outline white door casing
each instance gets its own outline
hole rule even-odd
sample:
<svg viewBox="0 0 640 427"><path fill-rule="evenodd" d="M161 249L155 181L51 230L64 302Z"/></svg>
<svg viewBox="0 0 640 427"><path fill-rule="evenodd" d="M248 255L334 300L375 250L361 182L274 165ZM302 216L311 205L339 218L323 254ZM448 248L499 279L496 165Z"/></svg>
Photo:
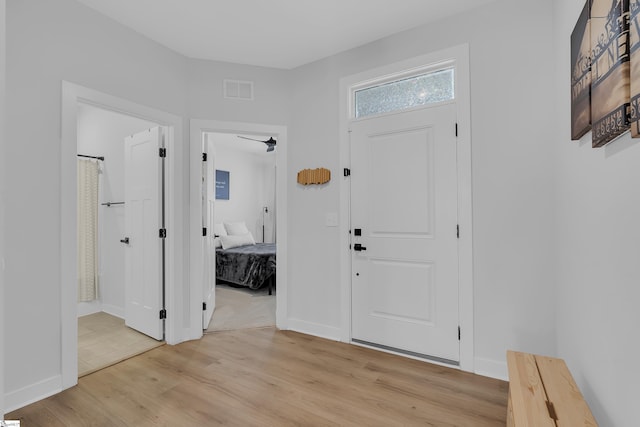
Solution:
<svg viewBox="0 0 640 427"><path fill-rule="evenodd" d="M458 365L459 347L457 207L456 122L456 104L451 103L359 120L351 122L351 165L352 286L352 340L428 357L443 362Z"/></svg>
<svg viewBox="0 0 640 427"><path fill-rule="evenodd" d="M203 214L202 221L202 225L207 231L203 238L203 300L204 304L203 309L203 330L208 328L210 322L215 308L216 301L215 288L216 284L215 269L215 265L214 222L215 184L215 152L214 145L206 132L203 137L202 188L203 186L202 203Z"/></svg>
<svg viewBox="0 0 640 427"><path fill-rule="evenodd" d="M181 228L186 211L182 197L186 176L183 177L182 159L183 135L183 118L179 116L62 80L61 155L60 160L61 172L60 225L61 229L60 260L60 281L61 287L60 310L62 319L61 332L61 371L62 381L52 389L51 394L73 386L78 383L77 360L77 263L76 232L77 176L76 172L77 158L77 115L78 103L84 103L158 123L165 129L165 147L168 151L166 175L166 223L170 234L166 240L167 254L165 269L166 275L166 309L168 314L165 326L165 338L168 344L175 344L201 335L201 315L199 311L197 323L192 320L190 306L183 305L183 294L196 292L189 289L190 284L184 277L183 255L187 242ZM184 318L189 318L189 328L184 328Z"/></svg>
<svg viewBox="0 0 640 427"><path fill-rule="evenodd" d="M125 138L125 238L129 241L125 245L125 321L126 325L158 340L164 339L164 322L159 312L164 309L164 239L160 237L160 230L164 228L163 185L163 159L158 153L163 144L161 128L156 127Z"/></svg>
<svg viewBox="0 0 640 427"><path fill-rule="evenodd" d="M190 275L193 286L201 290L190 294L189 301L191 312L190 324L197 322L202 325L202 300L203 290L206 286L202 276L204 259L205 255L203 250L201 225L202 221L202 135L206 133L228 133L262 135L273 135L278 142L277 153L277 193L276 208L277 216L276 221L277 259L276 274L277 278L276 309L276 325L278 329L288 329L287 281L288 277L287 256L287 160L287 128L283 126L240 122L232 122L192 119L190 123L190 217ZM201 327L195 339L202 335ZM200 310L196 315L196 310Z"/></svg>
<svg viewBox="0 0 640 427"><path fill-rule="evenodd" d="M447 67L455 67L455 98L457 114L457 144L458 220L460 233L458 241L459 271L460 360L459 366L462 371L476 372L474 328L473 245L471 125L470 78L469 44L461 44L384 65L344 77L340 81L340 166L346 168L351 168L349 128L354 116L353 104L355 91L382 79L387 81L395 75L408 76L417 70L436 69ZM351 239L351 176L344 175L338 181L340 192L340 244L339 251L341 262L340 268L341 288L341 342L352 342L352 254L350 249Z"/></svg>

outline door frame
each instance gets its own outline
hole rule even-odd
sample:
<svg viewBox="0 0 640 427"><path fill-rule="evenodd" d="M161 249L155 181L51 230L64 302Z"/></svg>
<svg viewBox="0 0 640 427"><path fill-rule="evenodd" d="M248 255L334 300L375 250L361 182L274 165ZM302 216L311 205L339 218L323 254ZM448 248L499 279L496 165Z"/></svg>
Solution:
<svg viewBox="0 0 640 427"><path fill-rule="evenodd" d="M202 275L203 262L202 235L201 221L202 217L202 207L201 200L202 188L201 184L202 176L202 135L207 132L216 133L230 133L264 135L272 135L277 139L276 162L276 232L277 252L276 275L276 328L283 330L288 329L287 290L288 290L287 223L287 126L254 123L219 121L215 120L190 119L190 216L190 272L192 293L189 301L191 316L190 325L202 324L202 298L204 286ZM202 336L202 327L198 333Z"/></svg>
<svg viewBox="0 0 640 427"><path fill-rule="evenodd" d="M0 0L0 158L6 159L5 138L6 94L6 0ZM4 289L5 284L4 279L5 274L4 255L4 215L5 197L4 190L5 189L4 174L0 179L0 302L0 308L4 313L4 304L6 304ZM4 350L0 354L0 419L4 419L5 400L4 395ZM4 349L5 324L4 315L0 320L0 348Z"/></svg>
<svg viewBox="0 0 640 427"><path fill-rule="evenodd" d="M408 73L412 70L442 63L451 63L455 68L455 85L458 132L457 142L458 216L460 235L458 242L459 298L459 319L461 331L460 346L460 370L474 372L474 333L472 215L472 178L469 50L468 44L463 44L344 77L340 81L340 101L339 105L340 119L340 165L346 168L350 168L350 150L349 127L351 120L351 91L353 87L394 75ZM350 206L351 194L349 177L342 177L339 184L340 202L340 241L341 314L341 340L351 343L351 313L352 307L351 288L350 219Z"/></svg>
<svg viewBox="0 0 640 427"><path fill-rule="evenodd" d="M183 205L181 196L184 179L182 163L183 130L182 117L142 105L62 80L61 165L61 245L60 249L61 309L61 390L74 386L78 381L77 357L77 257L76 227L77 221L77 178L76 174L77 134L77 113L78 103L88 104L100 108L154 122L167 128L165 143L168 153L165 180L165 200L167 236L166 273L165 289L167 317L165 325L165 341L169 344L176 344L190 338L182 326L183 312L182 295L188 291L182 279L183 275Z"/></svg>
<svg viewBox="0 0 640 427"><path fill-rule="evenodd" d="M203 209L209 206L209 196L211 196L215 206L215 183L216 153L215 144L202 134L202 150L206 155L206 163L204 160L204 154L201 164L202 182L207 184L207 195L202 201ZM203 290L208 290L207 296L203 291L202 330L207 329L208 325L211 321L217 302L216 295L215 254L214 258L209 264L206 269L202 269L203 278L201 282ZM202 251L206 253L212 250L215 252L215 247L211 248L210 244L214 246L214 233L213 224L208 223L213 213L208 213L202 216L201 222L203 219L206 227L211 226L205 240L201 242ZM213 291L209 288L213 280ZM203 304L207 304L206 311ZM211 299L213 304L208 304ZM212 183L212 189L208 186Z"/></svg>

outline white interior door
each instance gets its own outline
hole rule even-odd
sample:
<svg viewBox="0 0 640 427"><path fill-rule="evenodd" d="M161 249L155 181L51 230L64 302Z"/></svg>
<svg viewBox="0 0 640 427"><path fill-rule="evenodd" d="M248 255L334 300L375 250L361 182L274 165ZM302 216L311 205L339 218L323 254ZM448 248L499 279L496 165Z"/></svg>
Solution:
<svg viewBox="0 0 640 427"><path fill-rule="evenodd" d="M157 127L125 138L125 233L127 241L125 252L125 321L126 325L158 340L164 339L164 322L163 318L164 306L164 240L161 236L161 231L164 227L163 196L163 159L158 152L163 145L161 129Z"/></svg>
<svg viewBox="0 0 640 427"><path fill-rule="evenodd" d="M355 121L351 124L352 294L352 338L356 341L424 356L441 361L455 364L459 361L458 264L457 233L457 171L455 125L456 114L455 103Z"/></svg>
<svg viewBox="0 0 640 427"><path fill-rule="evenodd" d="M203 239L203 252L204 256L203 263L203 329L207 329L215 309L215 287L216 283L215 268L214 221L215 181L215 151L213 142L207 134L203 134L203 165L202 172L203 180L202 184L203 192L202 196L203 226L207 231Z"/></svg>

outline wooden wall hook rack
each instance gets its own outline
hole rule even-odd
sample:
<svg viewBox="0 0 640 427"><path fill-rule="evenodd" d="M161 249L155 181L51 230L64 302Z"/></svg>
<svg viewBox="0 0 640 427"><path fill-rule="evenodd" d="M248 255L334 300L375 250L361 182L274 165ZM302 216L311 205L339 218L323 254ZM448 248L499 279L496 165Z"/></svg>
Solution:
<svg viewBox="0 0 640 427"><path fill-rule="evenodd" d="M315 169L305 169L298 172L297 177L297 182L302 185L308 185L315 184L317 185L324 184L330 181L331 177L331 171L325 168L317 168Z"/></svg>

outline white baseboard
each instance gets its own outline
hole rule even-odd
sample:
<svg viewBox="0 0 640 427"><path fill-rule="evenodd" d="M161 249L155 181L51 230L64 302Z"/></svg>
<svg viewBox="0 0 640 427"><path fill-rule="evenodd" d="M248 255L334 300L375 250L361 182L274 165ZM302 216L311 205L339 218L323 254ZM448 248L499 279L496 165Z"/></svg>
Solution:
<svg viewBox="0 0 640 427"><path fill-rule="evenodd" d="M172 345L187 341L198 340L203 337L203 330L196 328L182 328L182 335L175 340L175 342L168 342L166 343Z"/></svg>
<svg viewBox="0 0 640 427"><path fill-rule="evenodd" d="M475 368L474 373L484 376L502 380L508 381L508 370L506 362L480 358L475 358Z"/></svg>
<svg viewBox="0 0 640 427"><path fill-rule="evenodd" d="M337 328L296 319L289 318L287 321L287 329L290 330L331 340L336 341L341 341L341 329Z"/></svg>
<svg viewBox="0 0 640 427"><path fill-rule="evenodd" d="M120 307L115 306L108 304L102 304L102 311L108 314L115 316L119 318L124 319L125 317L124 309Z"/></svg>
<svg viewBox="0 0 640 427"><path fill-rule="evenodd" d="M101 312L102 310L102 303L98 300L87 302L79 302L77 308L77 316L80 317Z"/></svg>
<svg viewBox="0 0 640 427"><path fill-rule="evenodd" d="M107 304L104 304L98 301L78 303L78 317L80 317L97 313L104 312L119 318L124 319L125 316L124 309L119 307Z"/></svg>
<svg viewBox="0 0 640 427"><path fill-rule="evenodd" d="M5 405L4 412L8 413L58 393L62 391L62 377L59 375L56 376L5 394Z"/></svg>
<svg viewBox="0 0 640 427"><path fill-rule="evenodd" d="M276 310L276 328L282 330L287 330L289 329L288 320L285 315L284 310L281 310L279 305L277 305Z"/></svg>

